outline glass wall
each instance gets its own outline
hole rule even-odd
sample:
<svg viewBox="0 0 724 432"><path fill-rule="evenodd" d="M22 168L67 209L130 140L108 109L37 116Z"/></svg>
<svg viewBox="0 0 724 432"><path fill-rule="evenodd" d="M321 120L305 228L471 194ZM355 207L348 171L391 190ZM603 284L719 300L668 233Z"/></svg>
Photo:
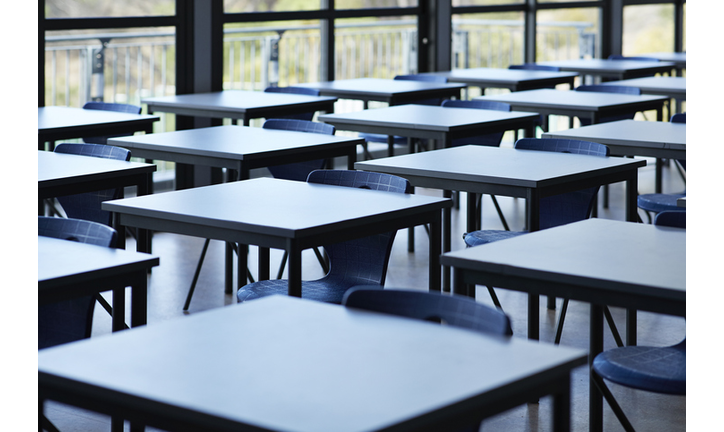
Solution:
<svg viewBox="0 0 724 432"><path fill-rule="evenodd" d="M653 52L669 52L674 50L674 5L668 4L654 4L650 5L624 6L623 33L623 41L622 54L628 56Z"/></svg>
<svg viewBox="0 0 724 432"><path fill-rule="evenodd" d="M92 1L82 0L45 0L45 14L46 18L77 18L110 17L149 16L166 16L175 14L175 0L126 0L122 1L112 0L96 0Z"/></svg>

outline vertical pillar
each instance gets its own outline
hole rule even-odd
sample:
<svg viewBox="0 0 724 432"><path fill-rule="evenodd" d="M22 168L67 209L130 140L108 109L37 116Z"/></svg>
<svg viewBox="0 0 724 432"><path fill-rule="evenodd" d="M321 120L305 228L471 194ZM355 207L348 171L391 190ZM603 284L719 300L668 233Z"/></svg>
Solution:
<svg viewBox="0 0 724 432"><path fill-rule="evenodd" d="M335 22L333 18L321 20L320 27L321 50L320 69L320 74L319 79L322 81L331 81L335 79L335 43L334 30ZM332 11L335 7L334 0L320 0L320 9Z"/></svg>
<svg viewBox="0 0 724 432"><path fill-rule="evenodd" d="M537 47L536 40L537 18L537 0L526 0L526 9L524 19L524 62L531 63L536 62L536 51Z"/></svg>

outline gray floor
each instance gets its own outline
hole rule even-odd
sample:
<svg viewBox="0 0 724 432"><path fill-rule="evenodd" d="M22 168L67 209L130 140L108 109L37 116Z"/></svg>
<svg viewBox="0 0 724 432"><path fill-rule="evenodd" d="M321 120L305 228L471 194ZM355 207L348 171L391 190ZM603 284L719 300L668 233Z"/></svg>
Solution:
<svg viewBox="0 0 724 432"><path fill-rule="evenodd" d="M161 265L150 274L148 324L177 319L206 310L234 303L236 299L223 293L223 243L212 241L189 312L183 312L182 307L203 243L202 239L158 232L154 237L154 253L160 257ZM660 395L611 386L613 391L636 428L641 431L684 431L686 423L686 398ZM424 231L419 227L416 232L417 242L415 253L407 253L407 231L400 231L396 237L385 286L424 290L427 285L427 255ZM539 403L522 406L484 421L482 431L550 431L550 400L544 398ZM676 343L685 337L685 319L639 312L639 344L663 345ZM55 403L47 403L46 414L61 431L109 431L108 417ZM561 344L586 349L588 342L588 304L570 302ZM574 371L572 382L572 431L588 431L588 372L584 366ZM526 337L527 297L523 294L497 289L504 310L511 316L515 337ZM498 197L511 229L523 229L524 200ZM610 205L606 210L599 206L599 217L623 220L623 184L615 184L610 189ZM546 310L545 301L541 301L541 341L553 341L557 311ZM453 249L464 248L461 236L465 213L463 208L453 211ZM486 228L503 229L489 197L484 196L483 223ZM664 191L676 192L684 189L683 181L673 168L664 170ZM654 169L650 158L648 166L640 170L640 193L653 192ZM310 279L321 276L321 268L310 251L304 258L303 278ZM109 333L110 318L97 307L93 338ZM607 432L623 430L608 407L604 404L604 427ZM622 310L612 308L620 332L626 328ZM476 300L492 305L486 290L479 287ZM252 246L250 253L250 268L255 269L255 250ZM607 331L605 347L612 348L616 345ZM272 266L279 262L281 255L272 250ZM440 191L419 189L417 193L437 195ZM239 336L229 329L230 341ZM128 247L136 248L131 239Z"/></svg>

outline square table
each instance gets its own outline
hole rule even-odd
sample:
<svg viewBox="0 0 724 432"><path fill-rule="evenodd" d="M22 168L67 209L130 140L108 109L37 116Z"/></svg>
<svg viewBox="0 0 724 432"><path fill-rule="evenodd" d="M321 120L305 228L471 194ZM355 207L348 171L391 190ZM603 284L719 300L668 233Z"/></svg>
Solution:
<svg viewBox="0 0 724 432"><path fill-rule="evenodd" d="M424 73L420 75L434 75L447 77L449 82L460 83L481 88L481 93L486 88L503 88L515 91L546 88L560 84L568 84L572 90L578 73L572 72L564 72L493 68L470 68L468 69L456 69L448 71Z"/></svg>
<svg viewBox="0 0 724 432"><path fill-rule="evenodd" d="M619 60L595 59L582 59L558 60L538 62L539 64L559 67L561 71L569 71L576 72L583 75L588 75L603 78L610 78L620 80L647 76L651 76L657 73L668 73L675 68L675 64L670 62L664 62L632 60Z"/></svg>
<svg viewBox="0 0 724 432"><path fill-rule="evenodd" d="M661 122L663 115L663 107L667 98L662 96L644 95L634 95L611 93L572 91L563 91L552 89L539 89L496 95L490 95L473 98L475 100L489 100L509 103L514 111L520 111L537 112L543 116L543 130L548 132L548 115L560 115L572 117L585 113L587 118L591 118L592 124L599 123L600 118L616 115L634 113L641 111L657 110L657 120Z"/></svg>
<svg viewBox="0 0 724 432"><path fill-rule="evenodd" d="M455 292L463 293L467 284L481 284L530 293L528 310L528 338L538 339L538 295L547 295L591 303L589 365L603 348L603 305L624 307L632 311L627 318L627 344L636 344L636 328L635 309L678 316L686 316L686 230L682 229L594 218L544 230L509 239L445 254L441 258L442 265L453 267ZM600 431L602 419L602 397L592 382L590 388L590 431Z"/></svg>
<svg viewBox="0 0 724 432"><path fill-rule="evenodd" d="M686 123L641 121L631 120L622 120L560 131L544 133L543 138L575 139L595 142L609 146L612 156L638 156L686 160ZM657 194L662 192L662 165L657 161L655 186Z"/></svg>
<svg viewBox="0 0 724 432"><path fill-rule="evenodd" d="M655 58L661 61L667 62L671 62L675 64L676 68L680 73L682 69L686 69L686 52L655 52L651 53L637 54L637 56Z"/></svg>
<svg viewBox="0 0 724 432"><path fill-rule="evenodd" d="M582 155L470 145L393 157L357 162L354 168L396 175L406 178L415 186L445 190L445 196L450 196L450 191L468 191L468 202L467 227L468 231L476 230L475 194L487 194L525 198L527 202L526 222L529 230L534 231L539 229L539 207L541 198L580 189L622 181L626 181L626 218L631 221L637 221L637 170L646 164L645 160L610 158ZM446 209L443 214L443 249L446 253L451 247L450 209ZM449 284L448 268L444 268L444 283Z"/></svg>
<svg viewBox="0 0 724 432"><path fill-rule="evenodd" d="M269 118L318 111L325 111L332 112L336 98L283 93L270 93L258 91L225 90L220 92L200 93L148 98L143 99L142 103L147 104L149 113L162 112L189 116L241 120L244 126L248 126L251 119L258 118Z"/></svg>
<svg viewBox="0 0 724 432"><path fill-rule="evenodd" d="M440 290L440 267L439 263L442 209L453 205L450 199L404 194L267 178L254 179L112 201L103 202L103 209L115 212L119 218L120 225L226 241L246 245L260 246L259 280L269 279L269 248L283 249L288 252L289 295L301 297L301 258L302 250L330 243L345 241L423 224L430 224L429 259L430 290ZM247 253L238 252L238 269L247 269ZM226 277L226 291L231 292L232 281Z"/></svg>
<svg viewBox="0 0 724 432"><path fill-rule="evenodd" d="M509 112L489 110L408 104L348 113L325 114L319 117L320 121L334 125L337 129L376 133L391 136L398 135L412 138L431 139L438 140L443 148L447 148L454 139L518 129L525 129L531 136L539 116L523 112ZM391 140L388 149L389 156L394 155Z"/></svg>
<svg viewBox="0 0 724 432"><path fill-rule="evenodd" d="M146 115L60 106L49 106L47 107L38 107L38 149L43 150L46 142L53 142L59 140L79 138L90 136L102 136L127 133L132 134L137 131L142 131L148 134L153 133L153 123L160 119L156 116Z"/></svg>
<svg viewBox="0 0 724 432"><path fill-rule="evenodd" d="M524 339L495 336L428 322L278 295L220 308L185 318L119 334L45 350L38 354L39 406L42 412L43 400L55 400L123 417L135 423L171 430L319 432L419 431L454 430L478 424L481 420L546 395L553 395L552 431L570 431L570 402L571 370L585 364L585 350L533 343Z"/></svg>
<svg viewBox="0 0 724 432"><path fill-rule="evenodd" d="M39 214L43 213L42 199L130 186L137 186L137 195L145 195L150 193L152 182L152 175L156 170L156 165L150 164L99 158L81 155L68 154L45 151L38 151L38 186ZM119 234L119 246L123 247L125 237L117 224L113 224ZM147 233L139 233L140 241L149 241Z"/></svg>
<svg viewBox="0 0 724 432"><path fill-rule="evenodd" d="M153 267L159 265L159 258L151 255L48 237L38 236L38 304L42 305L111 290L113 291L113 308L112 327L114 331L123 330L125 326L125 287L131 286L131 327L146 325L147 319L147 272ZM114 354L119 352L113 348Z"/></svg>
<svg viewBox="0 0 724 432"><path fill-rule="evenodd" d="M321 96L332 96L344 99L362 100L366 110L369 101L385 102L391 105L398 105L412 103L422 100L437 98L460 98L460 94L465 85L461 84L436 83L422 81L367 78L350 79L321 82L296 84L295 86L318 89Z"/></svg>

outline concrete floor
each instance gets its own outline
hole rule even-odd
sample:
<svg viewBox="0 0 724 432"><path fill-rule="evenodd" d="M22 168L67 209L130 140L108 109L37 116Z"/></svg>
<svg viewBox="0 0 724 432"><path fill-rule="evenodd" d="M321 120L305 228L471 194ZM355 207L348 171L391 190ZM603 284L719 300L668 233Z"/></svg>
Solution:
<svg viewBox="0 0 724 432"><path fill-rule="evenodd" d="M159 232L154 237L154 253L160 257L161 265L153 270L149 278L149 296L148 325L164 321L178 319L206 310L234 303L236 298L223 292L223 243L212 241L189 312L181 310L204 240ZM641 431L684 431L686 426L686 398L635 391L611 385L612 390L636 428ZM407 253L407 231L398 232L391 256L386 287L424 289L427 285L427 249L424 231L419 226L416 231L417 243L415 253ZM544 398L537 404L527 404L484 421L481 431L550 431L551 400ZM676 343L686 336L686 319L640 312L638 331L640 345L662 345ZM51 402L46 405L46 415L62 431L110 431L109 419L104 416ZM568 310L561 345L588 349L588 304L571 302ZM588 372L586 367L580 367L574 371L572 379L572 431L588 431ZM511 317L515 337L526 337L527 298L525 294L498 289L497 293L504 309ZM498 197L511 229L523 229L524 200ZM623 184L615 184L610 189L610 205L608 209L599 208L599 217L623 220ZM546 310L545 301L541 301L541 341L549 343L553 340L557 318L556 311ZM463 198L462 209L453 211L453 250L465 247L462 238L465 211ZM483 225L491 229L503 229L489 197L484 196ZM321 269L312 253L308 251L304 256L303 279L321 277ZM101 308L96 308L93 338L109 333L110 319ZM649 166L640 170L640 193L653 192L654 166L649 158ZM664 172L664 191L679 191L684 189L683 181L675 171L667 168ZM608 407L604 402L604 427L607 432L623 430ZM613 307L612 311L621 332L626 328L622 310ZM492 305L487 291L479 286L476 300ZM250 247L250 268L255 270L256 248ZM281 255L272 250L272 275ZM607 330L605 348L613 348L615 344ZM416 193L439 195L440 191L419 189ZM129 240L128 248L135 248L133 241ZM229 329L230 340L237 336Z"/></svg>

